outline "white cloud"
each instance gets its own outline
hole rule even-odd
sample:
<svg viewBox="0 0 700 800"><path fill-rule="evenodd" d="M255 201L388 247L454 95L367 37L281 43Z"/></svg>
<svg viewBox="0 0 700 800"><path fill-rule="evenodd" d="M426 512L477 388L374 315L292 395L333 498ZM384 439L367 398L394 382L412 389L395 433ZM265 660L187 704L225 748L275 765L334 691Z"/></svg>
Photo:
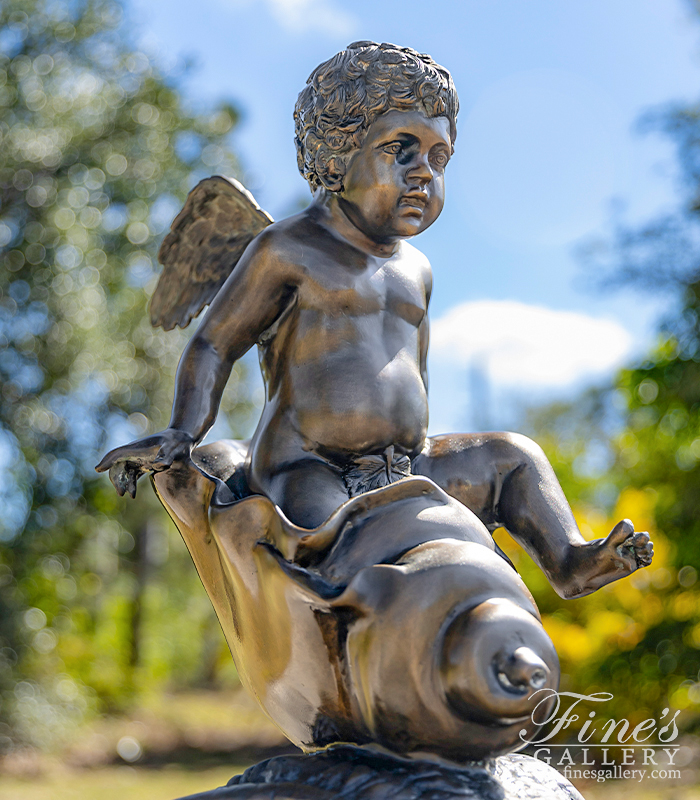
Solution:
<svg viewBox="0 0 700 800"><path fill-rule="evenodd" d="M459 304L432 323L431 342L432 358L444 365L448 363L462 369L477 364L487 373L489 381L496 386L519 388L527 390L562 389L609 374L629 358L632 351L632 337L624 327L612 319L596 318L579 313L553 310L512 301L478 301Z"/></svg>
<svg viewBox="0 0 700 800"><path fill-rule="evenodd" d="M349 36L356 28L356 18L346 12L333 0L262 0L259 5L267 7L271 15L282 28L290 32L299 33L311 31L321 32L335 36ZM248 6L252 5L253 0L221 0L227 6Z"/></svg>
<svg viewBox="0 0 700 800"><path fill-rule="evenodd" d="M289 30L300 32L310 30L316 30L336 35L349 35L355 27L355 19L330 0L267 0L270 6L272 14L283 27Z"/></svg>

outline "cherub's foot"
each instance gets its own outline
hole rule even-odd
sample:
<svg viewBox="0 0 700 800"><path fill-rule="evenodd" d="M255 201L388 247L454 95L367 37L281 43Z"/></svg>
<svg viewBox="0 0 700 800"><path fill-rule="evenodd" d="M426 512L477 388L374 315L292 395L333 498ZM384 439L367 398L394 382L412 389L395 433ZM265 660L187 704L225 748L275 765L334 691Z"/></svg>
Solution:
<svg viewBox="0 0 700 800"><path fill-rule="evenodd" d="M631 520L625 519L618 523L606 538L591 541L571 548L566 569L568 579L555 587L562 597L573 598L585 596L614 581L627 576L639 568L649 566L653 557L653 545L647 532L635 532Z"/></svg>

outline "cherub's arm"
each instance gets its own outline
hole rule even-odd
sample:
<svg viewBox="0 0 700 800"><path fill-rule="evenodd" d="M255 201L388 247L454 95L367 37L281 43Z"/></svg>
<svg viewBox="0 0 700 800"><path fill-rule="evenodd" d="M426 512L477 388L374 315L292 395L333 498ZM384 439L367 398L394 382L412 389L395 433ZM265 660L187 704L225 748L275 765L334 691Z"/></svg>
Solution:
<svg viewBox="0 0 700 800"><path fill-rule="evenodd" d="M189 456L193 446L202 440L215 420L223 392L234 363L251 348L266 329L271 326L285 308L296 288L296 277L293 270L274 245L274 233L265 229L251 244L213 301L199 328L184 351L177 370L175 395L170 425L165 431L136 441L108 453L97 467L98 471L110 470L110 477L120 495L127 491L134 497L138 478L147 471L167 469L174 460Z"/></svg>
<svg viewBox="0 0 700 800"><path fill-rule="evenodd" d="M221 397L234 363L254 345L264 331L271 326L288 304L296 288L294 272L271 244L272 231L264 231L250 246L212 303L200 326L183 353L177 371L175 396L170 424L170 428L187 433L195 443L201 441L215 421Z"/></svg>
<svg viewBox="0 0 700 800"><path fill-rule="evenodd" d="M432 290L432 272L429 264L426 260L424 271L425 305L426 310L425 315L419 327L419 354L421 375L427 394L429 385L427 366L427 361L429 345L429 329L428 308Z"/></svg>

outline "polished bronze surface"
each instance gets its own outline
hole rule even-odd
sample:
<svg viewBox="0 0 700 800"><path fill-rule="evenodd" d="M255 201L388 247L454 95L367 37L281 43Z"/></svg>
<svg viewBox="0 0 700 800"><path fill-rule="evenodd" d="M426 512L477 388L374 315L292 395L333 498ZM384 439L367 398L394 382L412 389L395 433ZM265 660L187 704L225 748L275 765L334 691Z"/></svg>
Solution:
<svg viewBox="0 0 700 800"><path fill-rule="evenodd" d="M294 525L266 498L255 494L238 500L221 478L231 478L241 453L237 442L220 442L194 451L195 464L184 460L153 476L155 490L179 528L217 612L244 684L291 741L307 751L336 742L377 743L397 753L431 752L458 763L506 752L523 745L520 733L537 730L530 716L540 698L531 696L534 690L558 686L558 661L530 593L512 567L496 553L492 537L475 515L426 478L413 476L348 500L321 526L311 531Z"/></svg>
<svg viewBox="0 0 700 800"><path fill-rule="evenodd" d="M241 186L217 177L198 184L160 250L166 266L151 307L155 324L184 326L207 302L212 304L180 360L170 428L110 452L97 467L108 471L118 492L135 495L138 476L151 471L156 491L181 531L218 614L244 682L290 739L308 750L338 741L376 742L398 753L431 752L458 761L513 749L533 707L532 690L558 685L557 659L530 594L489 535L501 525L530 553L562 597L580 597L651 562L650 538L623 520L606 539L585 542L549 463L537 445L516 433L458 434L427 438L428 304L433 280L427 259L406 240L429 227L443 210L445 169L454 148L458 102L449 72L408 48L359 41L315 70L298 100L295 117L299 169L310 183L314 200L304 212L273 224ZM260 421L250 443L225 443L194 449L212 425L233 364L254 345L258 347L266 394Z"/></svg>

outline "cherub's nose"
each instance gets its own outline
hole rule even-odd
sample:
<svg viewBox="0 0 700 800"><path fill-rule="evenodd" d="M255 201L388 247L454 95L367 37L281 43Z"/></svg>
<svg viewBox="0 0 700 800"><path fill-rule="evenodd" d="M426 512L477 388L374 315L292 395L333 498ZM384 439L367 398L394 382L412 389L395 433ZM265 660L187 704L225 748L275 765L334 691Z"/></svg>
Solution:
<svg viewBox="0 0 700 800"><path fill-rule="evenodd" d="M409 182L416 182L422 186L428 184L433 178L434 174L429 162L427 155L418 155L412 162L407 171L406 175Z"/></svg>

